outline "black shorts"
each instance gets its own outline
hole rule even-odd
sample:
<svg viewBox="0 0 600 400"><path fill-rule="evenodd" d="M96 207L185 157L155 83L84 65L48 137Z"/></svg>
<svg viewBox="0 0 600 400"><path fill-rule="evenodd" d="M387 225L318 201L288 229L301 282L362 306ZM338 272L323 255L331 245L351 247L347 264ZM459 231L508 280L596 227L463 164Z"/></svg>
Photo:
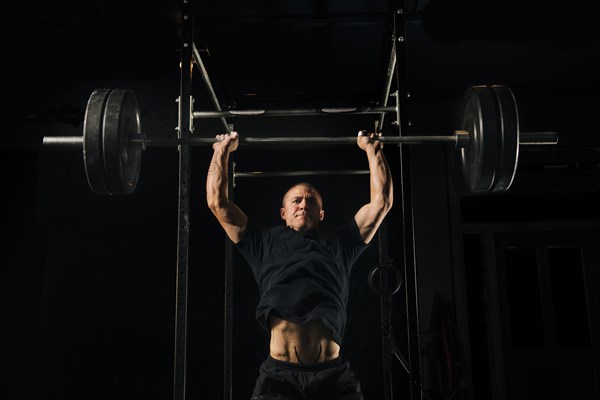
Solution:
<svg viewBox="0 0 600 400"><path fill-rule="evenodd" d="M350 369L349 362L341 357L334 360L319 363L313 366L304 366L275 359L269 356L261 365L252 398L254 400L363 400L359 381L355 373Z"/></svg>

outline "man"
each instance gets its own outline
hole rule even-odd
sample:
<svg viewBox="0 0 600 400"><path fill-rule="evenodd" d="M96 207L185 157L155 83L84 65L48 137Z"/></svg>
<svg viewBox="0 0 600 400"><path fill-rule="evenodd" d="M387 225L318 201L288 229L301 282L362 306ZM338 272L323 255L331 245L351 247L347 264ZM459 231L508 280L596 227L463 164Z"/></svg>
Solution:
<svg viewBox="0 0 600 400"><path fill-rule="evenodd" d="M240 140L237 133L217 135L206 183L207 203L228 236L252 268L261 296L256 312L257 321L270 335L270 351L266 360L262 363L252 399L362 399L359 381L350 368L348 361L339 354L346 321L346 308L351 267L370 242L393 203L393 190L391 174L383 152L383 145L374 134L366 135L362 130L357 136L357 144L367 155L370 173L370 201L359 209L352 220L337 229L326 231L319 229L319 223L324 220L323 200L316 188L307 183L294 184L284 195L280 214L286 226L264 229L254 224L238 206L228 200L228 155L237 149Z"/></svg>

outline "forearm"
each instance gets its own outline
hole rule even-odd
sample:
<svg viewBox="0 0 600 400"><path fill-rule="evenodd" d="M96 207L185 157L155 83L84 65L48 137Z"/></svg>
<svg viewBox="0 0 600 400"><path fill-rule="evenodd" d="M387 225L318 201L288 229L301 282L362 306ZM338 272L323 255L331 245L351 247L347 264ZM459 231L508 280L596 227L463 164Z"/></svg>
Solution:
<svg viewBox="0 0 600 400"><path fill-rule="evenodd" d="M367 154L370 173L370 205L379 209L385 214L392 207L393 201L393 183L390 169L384 154L383 149L379 146L375 146L366 150Z"/></svg>
<svg viewBox="0 0 600 400"><path fill-rule="evenodd" d="M228 170L229 153L225 151L215 150L212 157L208 170L206 182L206 191L208 207L215 213L220 209L226 208L229 201L228 194L229 187Z"/></svg>
<svg viewBox="0 0 600 400"><path fill-rule="evenodd" d="M380 145L371 145L362 148L367 154L370 173L370 201L358 210L355 216L355 220L364 243L369 243L372 239L381 223L393 205L393 185L391 173L386 158Z"/></svg>
<svg viewBox="0 0 600 400"><path fill-rule="evenodd" d="M229 154L237 148L237 132L232 132L230 137L230 134L217 135L218 142L213 145L213 155L207 172L206 187L207 204L210 209L224 229L230 239L236 244L243 238L248 221L246 215L234 203L229 201L229 183L228 172Z"/></svg>

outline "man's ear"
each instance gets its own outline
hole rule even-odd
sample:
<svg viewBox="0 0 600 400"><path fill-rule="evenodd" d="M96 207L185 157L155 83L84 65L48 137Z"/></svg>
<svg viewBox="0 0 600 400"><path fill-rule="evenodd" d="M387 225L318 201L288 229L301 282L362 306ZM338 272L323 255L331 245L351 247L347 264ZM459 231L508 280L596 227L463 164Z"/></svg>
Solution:
<svg viewBox="0 0 600 400"><path fill-rule="evenodd" d="M319 214L319 218L321 222L322 220L323 222L325 214L325 210L321 210Z"/></svg>
<svg viewBox="0 0 600 400"><path fill-rule="evenodd" d="M280 215L281 219L285 220L285 208L280 208Z"/></svg>

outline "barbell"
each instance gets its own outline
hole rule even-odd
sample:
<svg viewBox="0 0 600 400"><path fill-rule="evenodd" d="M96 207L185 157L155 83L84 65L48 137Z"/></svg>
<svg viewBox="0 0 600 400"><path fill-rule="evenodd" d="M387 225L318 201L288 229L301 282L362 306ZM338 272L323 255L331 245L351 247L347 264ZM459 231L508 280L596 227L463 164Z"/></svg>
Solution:
<svg viewBox="0 0 600 400"><path fill-rule="evenodd" d="M557 132L520 132L516 100L510 88L502 85L481 85L468 88L463 99L464 107L462 127L451 135L433 136L382 136L378 139L385 143L398 144L440 144L453 145L460 153L461 167L467 189L472 192L499 192L508 190L512 183L517 169L520 145L545 145L558 143ZM132 194L136 187L140 173L142 152L149 146L212 145L216 139L195 137L186 139L178 138L153 139L145 138L141 129L140 109L135 94L129 89L97 89L91 94L86 107L82 136L51 136L42 138L44 147L55 148L83 148L84 166L88 183L93 192L100 195ZM271 145L335 145L356 144L356 137L240 137L240 145L266 146ZM247 115L261 115L248 112Z"/></svg>

